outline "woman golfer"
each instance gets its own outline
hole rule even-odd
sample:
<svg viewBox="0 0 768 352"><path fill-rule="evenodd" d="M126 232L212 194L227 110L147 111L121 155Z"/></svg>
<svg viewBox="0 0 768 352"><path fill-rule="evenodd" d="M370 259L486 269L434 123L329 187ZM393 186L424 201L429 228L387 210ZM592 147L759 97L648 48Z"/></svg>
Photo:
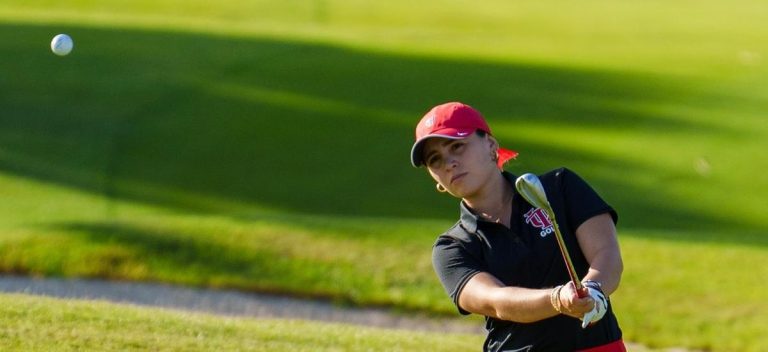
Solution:
<svg viewBox="0 0 768 352"><path fill-rule="evenodd" d="M518 153L500 148L480 113L468 105L452 102L433 107L416 126L416 139L411 152L411 160L414 167L426 166L438 189L460 199L460 220L438 238L433 249L433 266L441 282L461 314L475 313L486 317L487 336L483 351L625 351L621 331L607 297L617 289L623 268L615 227L617 213L598 196L588 184L570 170L561 168L539 176L556 216L560 230L584 289L579 293L570 279L553 232L553 224L544 211L529 205L514 187L515 176L502 170L503 164Z"/></svg>

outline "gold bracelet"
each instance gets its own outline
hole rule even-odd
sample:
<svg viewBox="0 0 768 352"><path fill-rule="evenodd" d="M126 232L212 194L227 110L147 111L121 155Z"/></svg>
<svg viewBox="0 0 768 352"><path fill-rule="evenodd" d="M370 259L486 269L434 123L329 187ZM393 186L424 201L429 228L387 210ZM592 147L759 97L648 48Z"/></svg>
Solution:
<svg viewBox="0 0 768 352"><path fill-rule="evenodd" d="M560 292L563 286L561 285L560 285L554 288L553 288L550 294L550 302L553 307L558 313L562 313L562 309L561 304L559 297Z"/></svg>

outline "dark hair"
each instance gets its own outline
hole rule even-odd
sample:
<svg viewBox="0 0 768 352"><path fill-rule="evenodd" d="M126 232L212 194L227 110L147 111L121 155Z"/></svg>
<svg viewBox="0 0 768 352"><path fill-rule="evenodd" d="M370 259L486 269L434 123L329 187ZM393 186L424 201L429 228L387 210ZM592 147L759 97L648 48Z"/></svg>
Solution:
<svg viewBox="0 0 768 352"><path fill-rule="evenodd" d="M484 137L488 134L485 131L478 129L474 132L480 137Z"/></svg>

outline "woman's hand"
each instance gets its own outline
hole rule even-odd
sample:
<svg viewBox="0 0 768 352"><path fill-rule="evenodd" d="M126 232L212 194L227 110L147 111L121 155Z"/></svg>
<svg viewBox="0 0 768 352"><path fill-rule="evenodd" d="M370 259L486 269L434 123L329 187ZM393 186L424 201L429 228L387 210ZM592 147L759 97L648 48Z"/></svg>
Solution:
<svg viewBox="0 0 768 352"><path fill-rule="evenodd" d="M588 290L589 296L595 301L595 305L593 310L585 314L582 320L582 329L593 324L602 319L606 312L608 305L608 301L603 292L601 291L600 284L594 281L588 281L584 283L585 290Z"/></svg>
<svg viewBox="0 0 768 352"><path fill-rule="evenodd" d="M595 305L594 299L588 295L582 298L580 298L573 282L569 282L560 289L558 297L560 304L560 309L561 313L578 319L582 319L586 313L592 311Z"/></svg>

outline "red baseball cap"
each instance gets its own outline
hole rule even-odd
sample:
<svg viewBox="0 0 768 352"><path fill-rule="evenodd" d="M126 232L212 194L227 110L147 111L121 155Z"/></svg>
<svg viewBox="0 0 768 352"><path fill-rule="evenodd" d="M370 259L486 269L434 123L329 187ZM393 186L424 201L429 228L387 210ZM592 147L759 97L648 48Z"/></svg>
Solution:
<svg viewBox="0 0 768 352"><path fill-rule="evenodd" d="M450 102L433 107L420 121L416 128L416 139L411 151L411 162L414 167L418 167L424 164L423 155L423 149L425 141L430 138L437 137L453 139L463 139L480 129L491 136L490 128L483 117L478 111L465 104L457 102ZM499 158L498 163L499 169L507 161L518 156L517 152L501 148L499 148Z"/></svg>

